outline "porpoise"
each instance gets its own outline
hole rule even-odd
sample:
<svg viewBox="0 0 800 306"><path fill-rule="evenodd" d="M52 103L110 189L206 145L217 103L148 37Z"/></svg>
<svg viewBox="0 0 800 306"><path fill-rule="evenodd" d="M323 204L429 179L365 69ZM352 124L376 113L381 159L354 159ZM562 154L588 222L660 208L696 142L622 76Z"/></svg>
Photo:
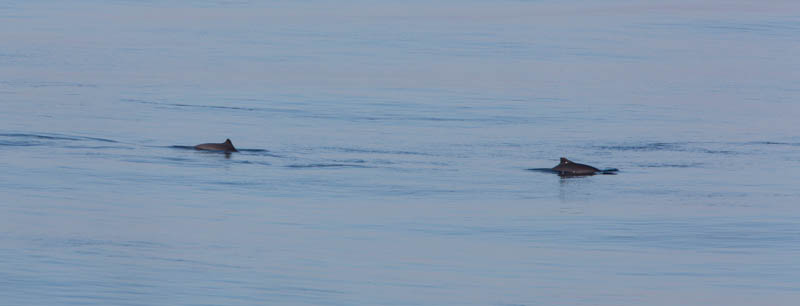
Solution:
<svg viewBox="0 0 800 306"><path fill-rule="evenodd" d="M566 158L562 157L560 159L560 164L551 169L563 175L589 175L594 174L602 171L594 167L588 165L572 162Z"/></svg>
<svg viewBox="0 0 800 306"><path fill-rule="evenodd" d="M218 151L227 152L239 152L233 145L230 139L226 139L226 141L222 143L207 143L201 144L194 146L195 149L200 150Z"/></svg>

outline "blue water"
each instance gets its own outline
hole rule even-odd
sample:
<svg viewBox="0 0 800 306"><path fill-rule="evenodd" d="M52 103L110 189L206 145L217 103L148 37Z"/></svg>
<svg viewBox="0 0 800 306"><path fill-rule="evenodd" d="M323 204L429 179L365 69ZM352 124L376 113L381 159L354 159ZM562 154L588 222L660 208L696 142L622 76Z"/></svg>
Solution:
<svg viewBox="0 0 800 306"><path fill-rule="evenodd" d="M0 301L1 305L795 305L800 296L800 25L800 3L793 1L436 1L110 1L0 1ZM618 174L568 178L528 169L553 167L561 156L600 168L618 168ZM198 143L221 142L228 137L241 152L229 155L188 149Z"/></svg>

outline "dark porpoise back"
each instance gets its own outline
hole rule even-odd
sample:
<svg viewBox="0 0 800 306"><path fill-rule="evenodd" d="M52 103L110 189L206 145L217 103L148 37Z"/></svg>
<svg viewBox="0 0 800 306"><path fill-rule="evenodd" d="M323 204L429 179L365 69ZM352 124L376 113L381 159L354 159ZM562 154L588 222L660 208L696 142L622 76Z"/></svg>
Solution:
<svg viewBox="0 0 800 306"><path fill-rule="evenodd" d="M560 173L560 174L573 175L589 175L602 171L598 169L588 165L573 162L561 156L560 160L560 164L551 169Z"/></svg>
<svg viewBox="0 0 800 306"><path fill-rule="evenodd" d="M194 148L198 150L220 151L227 152L239 152L233 145L230 139L226 139L226 141L222 143L208 143L196 145Z"/></svg>

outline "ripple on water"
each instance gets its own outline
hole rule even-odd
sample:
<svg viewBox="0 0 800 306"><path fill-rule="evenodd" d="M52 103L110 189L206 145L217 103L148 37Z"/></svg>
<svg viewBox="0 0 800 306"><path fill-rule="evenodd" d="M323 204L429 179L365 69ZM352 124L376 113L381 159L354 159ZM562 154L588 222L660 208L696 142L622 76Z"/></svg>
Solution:
<svg viewBox="0 0 800 306"><path fill-rule="evenodd" d="M356 164L334 163L314 163L310 164L292 164L285 167L292 168L374 168L374 167L363 165Z"/></svg>
<svg viewBox="0 0 800 306"><path fill-rule="evenodd" d="M106 148L119 148L122 146L111 145L107 145L111 143L120 143L110 139L84 136L49 133L0 133L0 146L22 147L33 146L58 146L68 148L87 148L91 149ZM106 145L83 145L75 144L79 142L99 142L106 143ZM73 143L68 146L64 143Z"/></svg>
<svg viewBox="0 0 800 306"><path fill-rule="evenodd" d="M365 148L339 147L323 147L323 149L342 152L349 153L355 153L378 154L405 155L435 156L429 153L419 152L400 150L388 150Z"/></svg>
<svg viewBox="0 0 800 306"><path fill-rule="evenodd" d="M602 150L615 151L651 152L681 152L700 153L726 155L740 154L742 152L725 149L718 149L710 148L707 146L723 145L718 143L705 143L683 142L655 142L651 143L628 144L614 145L606 145L596 146L594 147Z"/></svg>
<svg viewBox="0 0 800 306"><path fill-rule="evenodd" d="M693 163L652 163L638 164L637 166L641 167L652 168L692 168L699 167L703 166L703 163L699 163L695 162Z"/></svg>
<svg viewBox="0 0 800 306"><path fill-rule="evenodd" d="M260 111L278 113L290 113L295 114L304 113L304 111L291 109L256 107L229 106L221 105L200 105L194 104L174 103L158 102L134 99L121 99L124 102L153 105L158 106L163 106L179 108L187 108L210 109L235 110L236 111Z"/></svg>
<svg viewBox="0 0 800 306"><path fill-rule="evenodd" d="M767 145L786 146L800 146L800 143L792 142L784 142L764 141L754 141L752 142L748 142L745 144L756 145Z"/></svg>

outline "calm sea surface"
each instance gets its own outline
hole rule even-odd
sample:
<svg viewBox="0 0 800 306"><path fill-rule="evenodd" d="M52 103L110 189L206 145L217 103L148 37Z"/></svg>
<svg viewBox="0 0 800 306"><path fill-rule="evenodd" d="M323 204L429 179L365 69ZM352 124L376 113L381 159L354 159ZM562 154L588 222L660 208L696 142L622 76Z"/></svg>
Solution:
<svg viewBox="0 0 800 306"><path fill-rule="evenodd" d="M504 1L84 1L0 1L0 305L797 305L800 294L800 1L697 1ZM620 168L619 174L568 178L526 169L553 167L562 156L601 168ZM228 138L242 151L229 156L186 149L198 143L221 142Z"/></svg>

